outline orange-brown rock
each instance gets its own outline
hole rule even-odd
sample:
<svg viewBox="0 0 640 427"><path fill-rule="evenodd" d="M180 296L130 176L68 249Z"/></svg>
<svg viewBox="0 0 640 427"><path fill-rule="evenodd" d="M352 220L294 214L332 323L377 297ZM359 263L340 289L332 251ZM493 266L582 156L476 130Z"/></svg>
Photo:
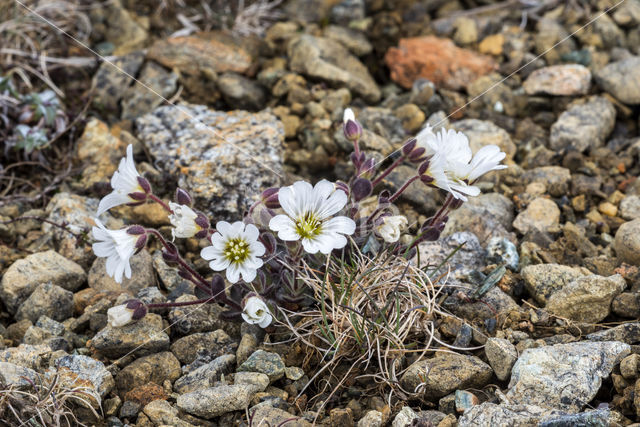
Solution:
<svg viewBox="0 0 640 427"><path fill-rule="evenodd" d="M385 55L385 61L391 72L391 78L397 83L406 88L410 88L415 80L419 78L425 78L433 82L436 86L454 90L463 89L477 78L497 69L497 63L490 57L478 54L470 50L456 47L452 40L431 36L418 37L401 39L397 48L390 48Z"/></svg>
<svg viewBox="0 0 640 427"><path fill-rule="evenodd" d="M219 32L204 32L190 36L178 37L160 40L153 44L147 54L147 58L152 59L169 68L176 68L185 73L193 75L203 74L211 77L219 73L228 71L244 73L248 70L252 62L252 56L244 47L241 42L226 34Z"/></svg>
<svg viewBox="0 0 640 427"><path fill-rule="evenodd" d="M129 391L125 395L125 401L133 401L140 404L140 406L145 406L152 401L157 400L166 400L168 397L163 388L163 387L152 382L150 382L145 385L139 386Z"/></svg>

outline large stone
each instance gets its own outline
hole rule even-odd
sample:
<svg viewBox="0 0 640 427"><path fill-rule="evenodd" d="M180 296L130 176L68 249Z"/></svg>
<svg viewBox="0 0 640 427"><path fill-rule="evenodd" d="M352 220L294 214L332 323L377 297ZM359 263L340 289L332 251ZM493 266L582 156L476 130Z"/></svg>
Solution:
<svg viewBox="0 0 640 427"><path fill-rule="evenodd" d="M67 290L74 291L80 288L87 278L83 268L54 251L50 250L29 255L13 263L5 272L0 283L0 297L10 313L14 314L18 308L32 293L40 284L47 283L61 287Z"/></svg>
<svg viewBox="0 0 640 427"><path fill-rule="evenodd" d="M548 298L555 292L574 280L589 274L588 270L576 267L567 266L556 264L539 264L527 266L521 272L527 290L536 301L541 304L546 304Z"/></svg>
<svg viewBox="0 0 640 427"><path fill-rule="evenodd" d="M628 264L640 266L640 218L622 224L616 232L613 246L616 252L617 257L620 261L628 263Z"/></svg>
<svg viewBox="0 0 640 427"><path fill-rule="evenodd" d="M117 358L129 354L146 355L165 350L169 347L169 337L164 330L162 322L162 318L158 315L150 313L140 320L131 324L121 327L114 328L108 325L95 335L88 346L94 349L103 355L110 358Z"/></svg>
<svg viewBox="0 0 640 427"><path fill-rule="evenodd" d="M513 227L521 233L524 234L531 231L537 230L547 232L555 232L559 231L559 224L561 212L556 203L551 200L542 197L538 197L531 202L524 211L520 212L513 222Z"/></svg>
<svg viewBox="0 0 640 427"><path fill-rule="evenodd" d="M184 364L189 364L195 361L198 357L212 359L227 354L234 354L237 347L237 343L231 339L227 333L220 329L210 332L196 333L177 339L171 346L171 350L176 357Z"/></svg>
<svg viewBox="0 0 640 427"><path fill-rule="evenodd" d="M94 76L92 84L95 92L92 101L93 106L104 114L113 119L118 115L120 102L128 88L132 82L131 76L136 76L144 60L144 56L142 52L134 52L114 59L109 63L103 62Z"/></svg>
<svg viewBox="0 0 640 427"><path fill-rule="evenodd" d="M180 362L176 358L171 352L162 352L139 358L121 370L116 376L116 384L121 395L135 388L146 384L152 382L158 385L163 385L164 381L168 380L172 382L179 378L181 374Z"/></svg>
<svg viewBox="0 0 640 427"><path fill-rule="evenodd" d="M98 183L108 183L111 177L118 167L119 161L127 145L120 137L120 128L116 126L110 128L107 124L96 118L91 118L85 126L82 136L78 139L78 158L85 166L82 173L82 180L84 187L90 189Z"/></svg>
<svg viewBox="0 0 640 427"><path fill-rule="evenodd" d="M561 96L584 95L588 93L591 81L591 72L585 66L577 64L567 64L565 65L557 65L546 67L533 71L523 83L523 88L528 95L542 94L557 95Z"/></svg>
<svg viewBox="0 0 640 427"><path fill-rule="evenodd" d="M113 388L115 383L112 374L108 371L103 363L90 357L81 355L70 355L58 358L55 362L57 369L57 374L61 383L70 387L87 386L93 390L99 397L104 398ZM52 374L56 374L55 370Z"/></svg>
<svg viewBox="0 0 640 427"><path fill-rule="evenodd" d="M579 411L594 398L602 383L603 378L606 378L617 363L630 353L630 346L624 343L607 341L609 342L581 342L526 349L520 356L513 369L507 397L512 404L536 405L545 408L562 410L574 413Z"/></svg>
<svg viewBox="0 0 640 427"><path fill-rule="evenodd" d="M463 414L458 421L458 427L502 426L535 427L546 416L553 412L546 408L542 408L538 406L526 404L503 404L499 405L491 402L486 402L472 407Z"/></svg>
<svg viewBox="0 0 640 427"><path fill-rule="evenodd" d="M222 375L228 374L232 372L235 359L235 355L224 355L217 358L212 361L197 368L176 380L173 387L175 391L182 394L208 388L221 379ZM268 386L268 379L265 375L265 377ZM236 379L236 384L240 383Z"/></svg>
<svg viewBox="0 0 640 427"><path fill-rule="evenodd" d="M223 385L204 389L180 395L177 399L177 406L182 410L191 414L208 419L220 416L226 413L246 409L254 395L260 389L256 386L251 384L239 384L235 385Z"/></svg>
<svg viewBox="0 0 640 427"><path fill-rule="evenodd" d="M640 342L640 322L629 322L615 327L606 329L589 334L586 338L592 341L618 341L630 344L636 344Z"/></svg>
<svg viewBox="0 0 640 427"><path fill-rule="evenodd" d="M279 354L275 353L267 352L263 350L257 350L245 361L238 368L238 372L256 372L266 374L272 382L284 376L285 365Z"/></svg>
<svg viewBox="0 0 640 427"><path fill-rule="evenodd" d="M504 381L510 378L511 370L518 357L517 351L514 345L506 339L492 337L487 340L485 347L485 352L487 359L489 362L499 380Z"/></svg>
<svg viewBox="0 0 640 427"><path fill-rule="evenodd" d="M614 106L607 98L595 96L582 104L575 104L561 114L556 122L552 125L550 135L550 147L554 150L563 150L572 148L582 152L603 146L606 138L612 131L615 123L616 113Z"/></svg>
<svg viewBox="0 0 640 427"><path fill-rule="evenodd" d="M29 368L18 365L13 363L0 361L0 383L4 387L29 388L39 380L37 372Z"/></svg>
<svg viewBox="0 0 640 427"><path fill-rule="evenodd" d="M418 254L415 261L419 260L421 269L426 267L432 270L440 266L440 272L446 272L450 268L450 277L453 279L459 279L467 276L472 270L479 269L483 266L484 256L484 251L481 246L478 239L474 234L467 232L457 232L445 238L432 242L427 242L421 243L418 247ZM450 255L457 250L453 256Z"/></svg>
<svg viewBox="0 0 640 427"><path fill-rule="evenodd" d="M164 102L164 99L170 98L175 92L177 88L178 76L174 72L168 71L163 67L149 60L142 68L136 82L125 91L121 104L122 108L121 118L125 120L132 120L142 115L152 111Z"/></svg>
<svg viewBox="0 0 640 427"><path fill-rule="evenodd" d="M546 308L549 312L575 321L591 323L598 323L610 314L612 300L626 288L626 281L619 275L607 277L595 275L588 275L574 280L550 296L547 301Z"/></svg>
<svg viewBox="0 0 640 427"><path fill-rule="evenodd" d="M178 409L173 407L170 403L165 400L155 400L150 402L143 408L143 412L155 426L165 425L179 427L194 427L194 425L185 421L180 418Z"/></svg>
<svg viewBox="0 0 640 427"><path fill-rule="evenodd" d="M521 177L523 183L528 184L534 182L544 184L549 194L555 197L560 197L567 194L569 190L569 185L571 181L571 174L569 169L557 166L545 166L527 170Z"/></svg>
<svg viewBox="0 0 640 427"><path fill-rule="evenodd" d="M311 36L306 34L291 40L288 46L289 67L292 71L304 74L309 77L323 80L333 85L347 86L351 91L358 93L368 102L377 102L380 98L380 90L364 65L342 45L332 39Z"/></svg>
<svg viewBox="0 0 640 427"><path fill-rule="evenodd" d="M456 130L463 133L468 137L470 147L473 153L477 152L482 147L493 144L499 146L501 150L505 152L510 159L516 153L516 147L507 132L490 121L474 119L466 119L452 123L451 127Z"/></svg>
<svg viewBox="0 0 640 427"><path fill-rule="evenodd" d="M596 82L606 91L625 104L640 104L640 56L634 56L611 63L596 72L595 75Z"/></svg>
<svg viewBox="0 0 640 427"><path fill-rule="evenodd" d="M504 237L515 242L515 235L511 232L514 215L514 204L510 199L499 193L487 193L471 198L458 209L450 212L448 221L442 234L443 237L448 236L456 232L468 231L478 236L480 241L488 241L492 237Z"/></svg>
<svg viewBox="0 0 640 427"><path fill-rule="evenodd" d="M102 291L127 291L134 296L142 289L156 285L156 275L153 266L153 259L146 250L143 250L130 258L130 262L133 273L131 279L123 277L122 283L116 282L113 277L109 276L106 271L106 258L100 257L95 260L89 271L88 280L88 284L91 288Z"/></svg>
<svg viewBox="0 0 640 427"><path fill-rule="evenodd" d="M268 402L263 402L251 408L249 412L252 414L253 420L256 425L273 426L302 427L312 427L311 423L303 418L295 416L292 414L281 409L272 407Z"/></svg>
<svg viewBox="0 0 640 427"><path fill-rule="evenodd" d="M178 178L178 184L192 194L196 206L217 219L235 219L258 198L265 188L280 186L283 174L282 163L284 132L281 122L268 112L252 114L244 111L223 112L210 110L205 106L169 106L161 107L137 120L138 135L164 172Z"/></svg>
<svg viewBox="0 0 640 427"><path fill-rule="evenodd" d="M229 71L240 73L246 73L253 61L252 54L244 47L242 43L231 36L222 32L213 31L200 33L191 36L175 37L156 41L149 49L146 56L171 69L177 69L184 73L195 75L203 75L211 79L215 79L217 74Z"/></svg>
<svg viewBox="0 0 640 427"><path fill-rule="evenodd" d="M458 389L473 388L481 388L489 382L493 372L491 367L475 356L447 353L436 353L436 357L417 362L411 365L401 378L401 383L404 389L413 392L423 393L426 399L435 399L445 396Z"/></svg>
<svg viewBox="0 0 640 427"><path fill-rule="evenodd" d="M59 286L48 283L43 283L37 287L34 291L19 307L15 315L17 320L27 319L34 323L42 316L46 316L58 321L64 321L73 315L73 293Z"/></svg>
<svg viewBox="0 0 640 427"><path fill-rule="evenodd" d="M390 47L385 56L385 62L391 71L391 77L394 81L407 89L411 88L414 81L419 78L425 78L433 82L439 87L455 90L464 89L479 77L497 69L497 63L490 57L477 54L473 51L456 47L451 40L439 38L432 36L400 39L398 48Z"/></svg>

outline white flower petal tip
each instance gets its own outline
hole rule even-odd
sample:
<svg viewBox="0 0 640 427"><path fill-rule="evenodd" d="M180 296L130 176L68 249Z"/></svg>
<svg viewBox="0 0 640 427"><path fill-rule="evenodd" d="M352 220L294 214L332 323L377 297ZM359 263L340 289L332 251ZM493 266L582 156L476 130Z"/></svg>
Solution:
<svg viewBox="0 0 640 427"><path fill-rule="evenodd" d="M106 270L108 275L113 278L118 283L122 283L123 277L131 278L132 273L130 263L130 259L137 250L136 245L141 236L137 235L129 234L126 229L114 230L107 229L98 219L94 219L97 226L92 228L92 234L96 242L91 246L96 256L106 258Z"/></svg>
<svg viewBox="0 0 640 427"><path fill-rule="evenodd" d="M351 108L347 108L344 110L343 119L343 123L345 123L345 124L349 121L355 121L355 116L353 111Z"/></svg>
<svg viewBox="0 0 640 427"><path fill-rule="evenodd" d="M386 243L394 243L398 241L404 228L408 225L408 221L406 217L401 215L395 216L389 216L383 218L383 223L378 226L376 230Z"/></svg>
<svg viewBox="0 0 640 427"><path fill-rule="evenodd" d="M242 277L243 282L249 283L255 279L258 270L263 264L261 257L267 250L259 240L259 230L252 224L245 224L240 221L230 224L224 221L220 221L216 225L217 232L211 237L212 245L201 250L201 257L209 262L210 268L215 271L225 270L228 282L235 283Z"/></svg>
<svg viewBox="0 0 640 427"><path fill-rule="evenodd" d="M133 156L133 146L129 144L126 151L126 157L121 159L118 169L114 173L111 179L111 186L113 191L104 197L99 204L97 214L98 216L112 208L121 205L131 203L140 202L141 200L132 198L130 194L146 194L147 192L141 185L138 179L140 176L135 167Z"/></svg>
<svg viewBox="0 0 640 427"><path fill-rule="evenodd" d="M261 328L265 328L271 324L273 318L266 303L259 296L252 296L247 298L244 304L243 311L241 315L244 321L250 324L258 324Z"/></svg>
<svg viewBox="0 0 640 427"><path fill-rule="evenodd" d="M339 249L345 246L347 241L345 236L351 235L355 232L356 224L352 219L345 216L332 217L346 206L348 199L345 193L337 190L334 184L323 179L313 187L304 181L298 181L291 186L282 188L279 193L279 202L285 212L285 215L278 215L271 219L269 226L278 236L282 241L301 241L304 250L309 253L315 253L320 252L326 255L330 254L333 249Z"/></svg>

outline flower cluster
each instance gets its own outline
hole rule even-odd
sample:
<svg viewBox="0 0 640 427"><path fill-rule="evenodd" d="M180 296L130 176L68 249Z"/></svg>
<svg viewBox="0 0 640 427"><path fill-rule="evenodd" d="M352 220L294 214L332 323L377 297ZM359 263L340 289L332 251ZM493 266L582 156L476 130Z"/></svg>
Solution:
<svg viewBox="0 0 640 427"><path fill-rule="evenodd" d="M473 155L466 136L452 130L434 133L429 126L403 145L400 155L383 169L378 170L379 164L360 150L359 141L364 131L350 108L344 114L343 129L345 137L353 143L354 150L350 158L354 167L354 174L347 182L322 180L313 185L302 180L281 188L267 189L249 209L243 219L235 222L217 221L214 226L206 215L192 207L192 197L183 189L177 189L174 200L167 203L153 193L150 183L136 171L132 145L128 146L126 152L111 180L112 192L100 201L97 216L119 205L136 205L150 201L160 204L166 211L171 227L171 241L156 229L133 225L120 230L108 230L97 217L93 229L93 249L96 256L106 258L106 272L118 282L132 277L130 258L146 246L152 236L162 245L163 260L176 268L180 276L192 282L206 296L196 301L183 303L145 304L135 299L109 310L109 324L114 327L123 326L144 316L149 309L165 306L218 302L227 307L223 315L230 319L241 319L264 328L273 323L279 306L300 307L305 304L305 286L297 279L296 270L305 264L322 271L325 257L338 253L348 257L351 250L378 252L381 247L397 255L410 256L419 242L437 239L444 228L449 212L480 191L474 184L484 173L504 168L500 163L506 155L495 145L485 146ZM413 182L442 189L448 194L441 209L420 226L414 239L401 239L402 235L409 226L407 218L395 213L393 204ZM200 254L214 273L208 280L181 256L175 240L187 238L207 239ZM416 174L392 192L377 189L391 172L402 163L416 165ZM372 199L377 201L375 208L364 216L359 203ZM230 286L228 292L223 274Z"/></svg>

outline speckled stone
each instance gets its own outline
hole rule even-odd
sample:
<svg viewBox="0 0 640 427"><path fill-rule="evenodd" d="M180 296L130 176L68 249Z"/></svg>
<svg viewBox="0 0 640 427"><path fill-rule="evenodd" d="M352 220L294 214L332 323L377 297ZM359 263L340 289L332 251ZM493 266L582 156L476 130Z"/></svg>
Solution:
<svg viewBox="0 0 640 427"><path fill-rule="evenodd" d="M584 103L572 105L560 115L557 121L552 125L550 135L550 148L554 150L562 150L571 147L582 152L602 146L606 138L612 131L615 123L616 113L614 106L608 99L600 96L594 96Z"/></svg>
<svg viewBox="0 0 640 427"><path fill-rule="evenodd" d="M253 114L243 111L224 112L211 110L202 105L163 106L137 120L138 136L148 148L162 171L178 177L178 184L193 195L195 205L215 218L237 219L246 208L256 199L265 188L277 186L281 183L284 130L282 123L269 112L261 112Z"/></svg>
<svg viewBox="0 0 640 427"><path fill-rule="evenodd" d="M169 347L169 337L163 329L162 318L158 315L150 313L140 320L134 323L118 328L114 328L108 325L96 334L91 341L90 347L107 357L114 358L120 357L131 352L138 355L145 355L156 353Z"/></svg>
<svg viewBox="0 0 640 427"><path fill-rule="evenodd" d="M180 395L177 399L177 406L184 411L197 416L209 419L234 411L243 410L248 406L250 401L258 390L257 386L249 384L240 384L236 385L223 385L204 389Z"/></svg>
<svg viewBox="0 0 640 427"><path fill-rule="evenodd" d="M238 372L246 371L247 372L257 372L266 374L272 382L283 377L285 372L285 366L281 357L276 353L272 353L261 350L257 350L243 363L238 368Z"/></svg>
<svg viewBox="0 0 640 427"><path fill-rule="evenodd" d="M170 98L177 89L178 76L173 72L167 70L163 67L149 60L142 68L138 77L138 81L143 83L145 86L137 82L129 88L125 93L122 100L122 112L121 117L125 120L131 120L136 118L151 111L163 103L165 101L158 94L165 98Z"/></svg>

